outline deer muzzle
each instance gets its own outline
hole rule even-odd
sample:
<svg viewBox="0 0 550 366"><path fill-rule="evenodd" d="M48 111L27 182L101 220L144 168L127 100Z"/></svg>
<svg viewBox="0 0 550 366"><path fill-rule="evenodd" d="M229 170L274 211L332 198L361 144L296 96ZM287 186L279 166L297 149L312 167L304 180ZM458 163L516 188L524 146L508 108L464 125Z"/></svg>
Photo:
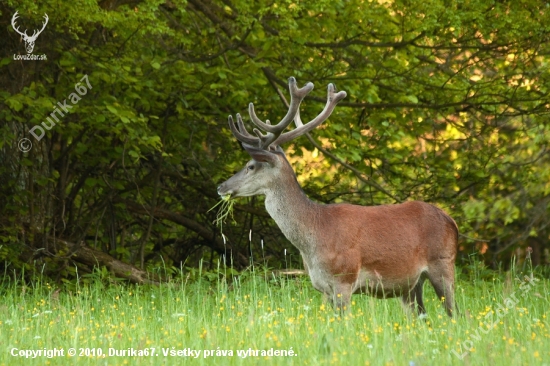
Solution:
<svg viewBox="0 0 550 366"><path fill-rule="evenodd" d="M232 190L227 188L227 182L225 182L218 186L217 191L220 196L223 196L230 195L234 192Z"/></svg>

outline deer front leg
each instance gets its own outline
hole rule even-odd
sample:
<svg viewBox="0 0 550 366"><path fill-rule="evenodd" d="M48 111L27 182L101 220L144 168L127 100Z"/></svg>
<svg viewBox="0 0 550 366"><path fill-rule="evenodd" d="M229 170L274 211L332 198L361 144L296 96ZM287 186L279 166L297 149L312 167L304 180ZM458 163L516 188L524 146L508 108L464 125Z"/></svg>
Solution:
<svg viewBox="0 0 550 366"><path fill-rule="evenodd" d="M309 273L309 269L307 265L306 261L302 253L302 257L304 269L305 274L309 276L310 275Z"/></svg>
<svg viewBox="0 0 550 366"><path fill-rule="evenodd" d="M331 300L334 310L342 314L345 312L350 310L351 297L352 293L352 285L345 283L340 283L335 285Z"/></svg>

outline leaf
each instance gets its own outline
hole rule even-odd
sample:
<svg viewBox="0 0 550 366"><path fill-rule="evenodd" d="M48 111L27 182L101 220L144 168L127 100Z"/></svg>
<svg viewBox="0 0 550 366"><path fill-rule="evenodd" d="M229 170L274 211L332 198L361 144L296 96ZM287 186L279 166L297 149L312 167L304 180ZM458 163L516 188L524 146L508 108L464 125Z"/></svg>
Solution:
<svg viewBox="0 0 550 366"><path fill-rule="evenodd" d="M114 107L110 105L107 105L106 108L112 113L118 116L119 113L117 109Z"/></svg>
<svg viewBox="0 0 550 366"><path fill-rule="evenodd" d="M412 103L417 104L418 102L418 98L414 95L410 95L406 96L406 99Z"/></svg>
<svg viewBox="0 0 550 366"><path fill-rule="evenodd" d="M7 98L6 100L6 104L11 108L15 110L16 112L21 111L22 107L23 109L23 104L18 99L15 95L14 97Z"/></svg>
<svg viewBox="0 0 550 366"><path fill-rule="evenodd" d="M3 57L0 61L0 67L2 67L11 63L12 59L8 57L4 58Z"/></svg>

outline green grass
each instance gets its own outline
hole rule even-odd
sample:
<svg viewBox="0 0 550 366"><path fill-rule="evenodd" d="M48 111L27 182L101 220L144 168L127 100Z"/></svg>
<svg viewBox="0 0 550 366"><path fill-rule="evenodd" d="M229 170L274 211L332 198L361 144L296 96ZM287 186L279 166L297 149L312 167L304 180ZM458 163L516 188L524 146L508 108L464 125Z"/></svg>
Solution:
<svg viewBox="0 0 550 366"><path fill-rule="evenodd" d="M428 282L424 287L426 305L429 316L426 321L405 315L397 299L379 300L361 295L353 296L352 311L341 317L322 301L322 295L313 289L308 278L291 278L277 277L261 271L247 271L235 277L223 275L223 269L220 275L198 272L187 274L160 286L129 286L96 279L85 285L58 287L48 282L37 281L26 286L5 276L0 285L0 365L41 365L45 364L112 365L175 365L184 363L202 365L255 364L356 365L538 365L550 364L550 281L535 274L533 285L525 285L524 274L512 274L487 281L476 279L457 281L456 292L458 304L463 315L450 321ZM120 357L66 356L70 347L78 352L101 348L104 354L111 348L121 350L132 348L139 350L155 348L153 357ZM12 348L23 350L54 349L64 348L65 357L27 359L10 355ZM239 357L237 350L292 350L297 356ZM499 320L493 313L494 329L483 332L492 311L499 309L499 304L511 307ZM201 350L199 358L163 355L163 350ZM223 350L232 350L233 356L215 356ZM204 358L204 350L211 350L212 356Z"/></svg>
<svg viewBox="0 0 550 366"><path fill-rule="evenodd" d="M235 200L231 199L231 195L227 194L229 195L222 196L220 200L212 207L207 211L209 212L218 207L218 211L214 222L220 229L223 233L223 226L228 218L233 222L235 222L233 215L234 205L236 202Z"/></svg>

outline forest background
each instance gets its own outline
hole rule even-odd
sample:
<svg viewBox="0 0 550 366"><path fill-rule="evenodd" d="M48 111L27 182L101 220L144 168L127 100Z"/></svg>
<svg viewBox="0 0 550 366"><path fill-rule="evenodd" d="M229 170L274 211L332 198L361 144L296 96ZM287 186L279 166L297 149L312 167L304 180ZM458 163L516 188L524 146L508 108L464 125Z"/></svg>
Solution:
<svg viewBox="0 0 550 366"><path fill-rule="evenodd" d="M324 106L328 82L349 94L322 126L284 148L308 197L324 203L347 202L371 206L420 199L445 209L457 222L460 232L458 266L467 267L473 261L484 269L507 269L513 260L531 258L533 265L550 265L549 53L550 3L538 0L380 1L106 0L46 1L4 0L0 5L0 273L38 273L68 282L99 264L115 275L139 283L157 281L146 271L155 268L215 268L221 262L240 270L258 261L274 268L300 267L300 256L265 212L262 198L238 199L233 218L220 227L216 225L217 185L237 171L249 158L228 130L227 115L241 113L249 124L247 105L252 101L261 119L279 120L287 112L288 76L295 76L300 87L310 80L316 86L301 106L302 120L312 119ZM43 27L46 13L49 21L36 40L32 55L46 55L46 60L23 60L27 46L11 24L17 10L16 28L29 35ZM29 132L41 125L45 135L39 140ZM52 113L59 118L52 127Z"/></svg>

